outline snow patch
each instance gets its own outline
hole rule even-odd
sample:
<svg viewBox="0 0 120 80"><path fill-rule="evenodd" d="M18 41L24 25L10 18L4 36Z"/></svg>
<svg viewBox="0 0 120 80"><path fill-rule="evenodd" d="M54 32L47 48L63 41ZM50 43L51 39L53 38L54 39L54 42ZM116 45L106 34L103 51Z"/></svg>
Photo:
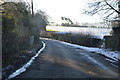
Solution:
<svg viewBox="0 0 120 80"><path fill-rule="evenodd" d="M66 43L68 42L63 42L61 41L63 44L71 46L75 48L79 48L83 49L87 51L95 52L100 54L104 54L103 55L112 59L116 61L118 61L118 59L120 59L119 55L120 57L120 52L116 51L112 51L105 49L95 48L91 47L87 47L74 44Z"/></svg>
<svg viewBox="0 0 120 80"><path fill-rule="evenodd" d="M27 68L31 65L33 61L45 48L46 44L43 42L42 41L43 47L37 52L39 53L35 53L37 54L31 58L27 64L23 65L24 66L20 68L14 72L10 75L9 76L7 80L13 78L22 73L26 71Z"/></svg>
<svg viewBox="0 0 120 80"><path fill-rule="evenodd" d="M54 33L61 34L67 34L69 32L56 32Z"/></svg>
<svg viewBox="0 0 120 80"><path fill-rule="evenodd" d="M111 62L116 62L116 61L109 59L105 59Z"/></svg>
<svg viewBox="0 0 120 80"><path fill-rule="evenodd" d="M79 48L83 49L87 51L94 52L101 54L103 54L103 55L112 59L116 61L118 61L119 58L120 60L120 57L117 56L120 56L120 52L116 51L112 51L105 49L95 48L91 47L87 47L74 44L66 43L68 42L63 42L61 41L63 44L71 46L75 48Z"/></svg>

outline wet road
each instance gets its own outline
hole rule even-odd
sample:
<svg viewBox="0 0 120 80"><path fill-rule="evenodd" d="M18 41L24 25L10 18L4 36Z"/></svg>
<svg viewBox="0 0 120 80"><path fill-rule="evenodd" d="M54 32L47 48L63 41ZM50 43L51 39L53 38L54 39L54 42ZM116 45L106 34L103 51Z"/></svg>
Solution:
<svg viewBox="0 0 120 80"><path fill-rule="evenodd" d="M48 40L44 40L44 39L42 40L46 43L46 47L44 51L38 56L34 62L27 71L16 77L19 78L117 78L118 76L118 69L115 67L111 65L109 61L106 61L104 57L99 55L95 53L90 52L77 48L71 47L57 41Z"/></svg>

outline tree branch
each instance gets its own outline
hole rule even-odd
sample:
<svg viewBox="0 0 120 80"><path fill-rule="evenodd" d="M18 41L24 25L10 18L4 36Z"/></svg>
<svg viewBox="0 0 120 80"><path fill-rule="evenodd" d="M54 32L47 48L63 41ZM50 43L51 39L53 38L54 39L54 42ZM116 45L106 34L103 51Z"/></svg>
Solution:
<svg viewBox="0 0 120 80"><path fill-rule="evenodd" d="M104 0L107 5L112 9L119 14L120 14L120 12L114 8L105 0Z"/></svg>

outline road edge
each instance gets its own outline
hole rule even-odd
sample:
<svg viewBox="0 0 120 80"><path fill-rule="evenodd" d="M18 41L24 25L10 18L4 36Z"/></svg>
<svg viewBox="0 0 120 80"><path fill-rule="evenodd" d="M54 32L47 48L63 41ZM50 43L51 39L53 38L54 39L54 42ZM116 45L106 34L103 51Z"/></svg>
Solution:
<svg viewBox="0 0 120 80"><path fill-rule="evenodd" d="M16 71L9 75L9 76L6 80L12 79L13 78L17 76L26 71L26 70L32 63L35 59L37 57L38 57L39 54L44 50L46 46L45 42L42 41L43 47L37 52L35 56L31 57L31 59L24 65L22 65L24 66L20 68L16 70Z"/></svg>

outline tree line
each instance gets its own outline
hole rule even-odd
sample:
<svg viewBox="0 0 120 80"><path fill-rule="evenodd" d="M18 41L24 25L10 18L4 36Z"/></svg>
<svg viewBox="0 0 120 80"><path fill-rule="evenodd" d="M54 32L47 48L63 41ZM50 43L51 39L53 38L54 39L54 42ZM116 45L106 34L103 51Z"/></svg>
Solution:
<svg viewBox="0 0 120 80"><path fill-rule="evenodd" d="M31 5L30 7L29 3L25 2L4 2L1 4L2 8L0 12L0 14L2 17L2 52L3 60L4 64L2 65L7 64L8 64L10 63L6 61L6 59L8 60L12 57L20 53L20 51L22 51L28 49L30 46L30 36L34 36L34 44L39 44L41 43L39 39L40 33L41 30L45 30L45 27L49 24L48 20L48 16L45 12L40 10L36 12L33 16L32 18L31 9Z"/></svg>

